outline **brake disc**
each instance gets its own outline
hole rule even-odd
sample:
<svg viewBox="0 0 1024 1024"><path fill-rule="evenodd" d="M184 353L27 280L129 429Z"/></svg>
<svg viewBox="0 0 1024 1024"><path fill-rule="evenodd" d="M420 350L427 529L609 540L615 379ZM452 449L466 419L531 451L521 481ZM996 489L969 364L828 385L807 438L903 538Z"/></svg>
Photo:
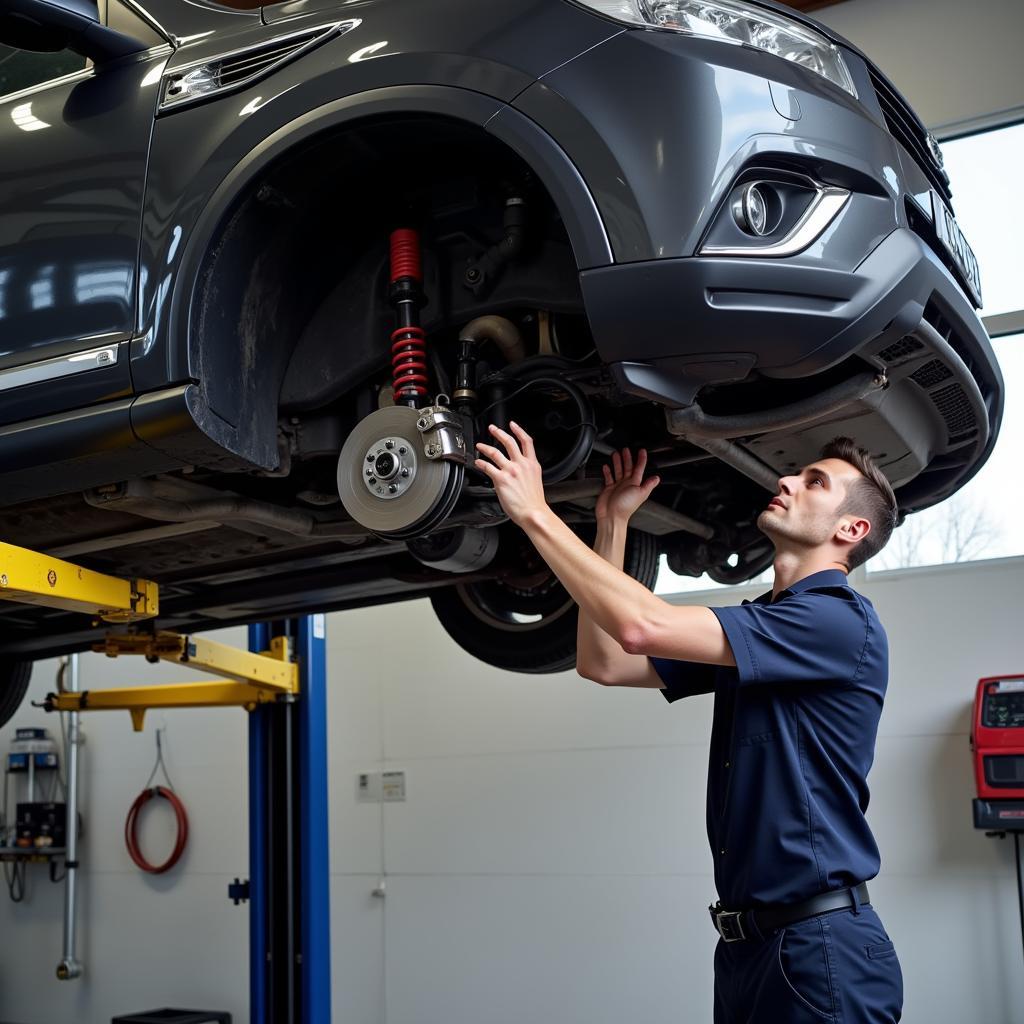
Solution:
<svg viewBox="0 0 1024 1024"><path fill-rule="evenodd" d="M363 419L349 435L340 454L337 473L338 489L344 507L357 522L381 536L404 539L426 533L444 520L451 512L460 494L464 475L464 466L444 459L428 459L424 453L423 442L417 423L421 413L407 406L392 406L380 409Z"/></svg>

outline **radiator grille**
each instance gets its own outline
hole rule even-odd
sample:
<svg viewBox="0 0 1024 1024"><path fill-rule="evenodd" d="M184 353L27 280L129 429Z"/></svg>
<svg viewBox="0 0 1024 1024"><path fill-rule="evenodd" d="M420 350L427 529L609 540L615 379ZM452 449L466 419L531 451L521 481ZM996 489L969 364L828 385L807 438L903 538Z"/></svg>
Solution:
<svg viewBox="0 0 1024 1024"><path fill-rule="evenodd" d="M932 156L928 142L927 130L903 99L874 69L869 68L871 79L890 134L907 150L924 172L933 186L948 202L952 195L947 174L938 161Z"/></svg>
<svg viewBox="0 0 1024 1024"><path fill-rule="evenodd" d="M912 337L906 337L879 352L879 358L890 365L901 361L924 348L924 344Z"/></svg>
<svg viewBox="0 0 1024 1024"><path fill-rule="evenodd" d="M977 431L977 423L968 399L962 387L955 383L930 393L931 398L947 426L950 444L972 437Z"/></svg>
<svg viewBox="0 0 1024 1024"><path fill-rule="evenodd" d="M939 359L935 358L910 375L912 380L923 388L929 388L953 376L953 372Z"/></svg>

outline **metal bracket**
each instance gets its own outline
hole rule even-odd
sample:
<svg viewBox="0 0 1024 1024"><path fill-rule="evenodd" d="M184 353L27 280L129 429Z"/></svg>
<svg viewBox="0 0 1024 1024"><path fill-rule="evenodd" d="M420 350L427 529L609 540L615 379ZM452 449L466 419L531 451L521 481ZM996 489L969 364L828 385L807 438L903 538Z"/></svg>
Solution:
<svg viewBox="0 0 1024 1024"><path fill-rule="evenodd" d="M465 465L467 460L464 427L460 416L447 405L441 403L442 396L438 396L438 404L418 410L416 425L423 438L425 456L432 460L442 459Z"/></svg>
<svg viewBox="0 0 1024 1024"><path fill-rule="evenodd" d="M151 661L163 660L214 673L223 678L196 682L49 694L42 706L48 711L128 710L135 732L143 729L145 713L151 708L239 706L250 712L265 703L293 699L299 688L299 666L290 660L287 641L285 637L273 637L269 654L256 654L204 639L167 632L152 634L109 634L102 643L93 644L93 650L110 656L140 655Z"/></svg>
<svg viewBox="0 0 1024 1024"><path fill-rule="evenodd" d="M108 633L102 643L93 644L93 651L112 657L127 655L142 655L149 661L161 660L185 665L200 671L208 671L224 678L279 692L294 692L298 683L298 666L287 661L287 642L285 637L272 638L271 652L267 655L244 651L203 638L164 631L153 634Z"/></svg>
<svg viewBox="0 0 1024 1024"><path fill-rule="evenodd" d="M250 881L247 879L243 881L236 877L233 883L229 883L228 890L228 898L232 900L236 906L241 902L248 902L250 898Z"/></svg>

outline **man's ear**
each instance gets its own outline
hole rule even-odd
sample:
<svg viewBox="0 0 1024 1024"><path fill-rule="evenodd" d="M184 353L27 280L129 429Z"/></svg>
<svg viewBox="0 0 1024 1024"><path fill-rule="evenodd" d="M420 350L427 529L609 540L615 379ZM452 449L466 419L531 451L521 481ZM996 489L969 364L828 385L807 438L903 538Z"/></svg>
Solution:
<svg viewBox="0 0 1024 1024"><path fill-rule="evenodd" d="M842 516L836 528L836 539L848 543L856 543L864 539L871 530L871 525L869 520L863 517Z"/></svg>

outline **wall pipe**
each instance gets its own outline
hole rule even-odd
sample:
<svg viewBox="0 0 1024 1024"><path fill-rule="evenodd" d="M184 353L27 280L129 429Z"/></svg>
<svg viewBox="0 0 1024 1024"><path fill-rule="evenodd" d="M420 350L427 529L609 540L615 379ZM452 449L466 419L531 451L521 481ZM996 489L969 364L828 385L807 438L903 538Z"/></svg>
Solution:
<svg viewBox="0 0 1024 1024"><path fill-rule="evenodd" d="M80 712L69 712L67 768L66 818L65 893L63 956L56 969L58 980L73 980L82 976L83 966L75 956L75 938L78 866L77 856L78 838L78 799L79 749L83 741L80 730ZM68 668L66 689L70 692L79 692L79 654L71 654L64 662Z"/></svg>

